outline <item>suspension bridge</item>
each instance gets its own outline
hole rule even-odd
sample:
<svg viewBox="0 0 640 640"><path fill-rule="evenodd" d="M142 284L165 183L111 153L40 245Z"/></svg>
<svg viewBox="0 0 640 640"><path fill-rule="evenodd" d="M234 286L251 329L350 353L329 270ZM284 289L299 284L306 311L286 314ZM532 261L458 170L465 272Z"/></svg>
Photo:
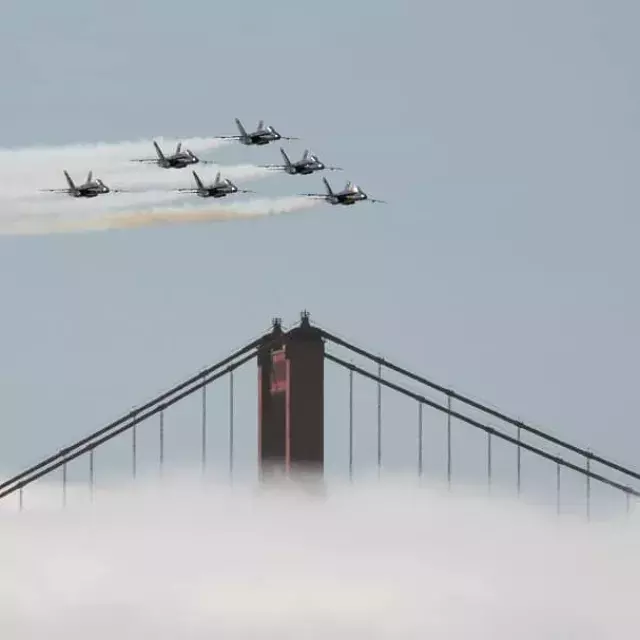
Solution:
<svg viewBox="0 0 640 640"><path fill-rule="evenodd" d="M131 478L165 475L172 465L216 476L264 478L273 473L294 477L302 471L326 481L342 475L355 483L363 474L401 472L426 484L440 484L453 490L457 485L480 487L553 506L558 513L579 512L591 520L596 513L630 512L640 493L640 473L606 457L440 384L312 323L308 312L302 312L299 324L286 331L276 318L270 331L108 424L0 483L0 502L14 500L18 509L27 509L29 488L43 480L50 486L59 486L62 506L80 489L93 500L96 490L117 476Z"/></svg>

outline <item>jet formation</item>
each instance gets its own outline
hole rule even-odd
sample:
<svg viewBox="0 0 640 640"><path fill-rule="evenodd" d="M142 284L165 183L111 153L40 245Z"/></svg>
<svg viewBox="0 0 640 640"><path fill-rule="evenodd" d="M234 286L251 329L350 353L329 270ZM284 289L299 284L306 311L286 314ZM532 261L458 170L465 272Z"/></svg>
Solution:
<svg viewBox="0 0 640 640"><path fill-rule="evenodd" d="M198 165L215 164L210 161L204 160L178 142L174 153L165 153L154 139L155 157L132 159L131 162L153 164L162 169L182 169ZM274 171L279 171L292 175L309 175L322 171L342 171L341 167L328 166L306 148L300 160L292 161L284 149L280 147L283 164L275 165L258 165L259 167ZM246 146L264 146L283 140L300 140L295 137L284 136L272 126L266 126L263 120L259 121L257 128L249 133L240 120L236 117L235 121L239 134L214 136L213 139L222 139L235 140ZM324 200L331 205L351 206L362 201L381 203L386 201L371 198L357 185L348 180L342 191L335 191L324 176L325 193L301 193L300 196ZM192 194L202 198L221 198L240 193L256 193L252 191L239 189L231 180L222 177L220 170L212 183L206 185L192 167L192 173L195 186L188 188L173 189L177 192ZM92 198L113 193L127 193L126 190L109 188L100 178L95 178L90 170L84 183L76 185L66 170L62 170L68 186L64 189L44 189L40 191L63 193L75 198Z"/></svg>

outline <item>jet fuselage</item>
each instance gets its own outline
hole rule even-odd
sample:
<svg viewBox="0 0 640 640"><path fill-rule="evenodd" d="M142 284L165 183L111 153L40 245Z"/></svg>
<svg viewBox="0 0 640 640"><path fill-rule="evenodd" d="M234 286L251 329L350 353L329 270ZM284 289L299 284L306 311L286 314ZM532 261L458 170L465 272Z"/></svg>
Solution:
<svg viewBox="0 0 640 640"><path fill-rule="evenodd" d="M69 190L69 195L78 198L93 198L103 194L106 194L110 192L110 188L103 184L90 184L88 185L82 185Z"/></svg>
<svg viewBox="0 0 640 640"><path fill-rule="evenodd" d="M158 160L159 165L164 168L184 168L199 163L199 159L191 156L186 155L179 157L170 157L163 160Z"/></svg>
<svg viewBox="0 0 640 640"><path fill-rule="evenodd" d="M268 134L250 134L246 139L242 139L243 144L248 145L263 146L280 139L280 135Z"/></svg>
<svg viewBox="0 0 640 640"><path fill-rule="evenodd" d="M230 183L224 183L222 184L207 186L198 190L197 195L201 197L206 197L221 198L238 192L238 188L234 185Z"/></svg>
<svg viewBox="0 0 640 640"><path fill-rule="evenodd" d="M340 193L329 195L327 197L327 201L334 205L338 205L350 206L367 199L369 197L362 192L350 192L348 193Z"/></svg>
<svg viewBox="0 0 640 640"><path fill-rule="evenodd" d="M71 194L73 197L80 198L93 198L106 192L102 191L88 190L80 190L79 190Z"/></svg>
<svg viewBox="0 0 640 640"><path fill-rule="evenodd" d="M323 170L326 166L320 162L310 162L308 163L292 164L290 168L287 166L286 171L292 175L298 174L299 175L309 175L314 173L314 172Z"/></svg>

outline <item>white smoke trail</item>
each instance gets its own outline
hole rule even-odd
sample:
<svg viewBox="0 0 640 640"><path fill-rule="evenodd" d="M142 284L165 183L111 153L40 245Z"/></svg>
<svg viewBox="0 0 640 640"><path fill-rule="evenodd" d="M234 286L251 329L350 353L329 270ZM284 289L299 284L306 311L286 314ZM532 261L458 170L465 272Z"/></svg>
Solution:
<svg viewBox="0 0 640 640"><path fill-rule="evenodd" d="M113 228L155 223L159 223L158 208L165 208L164 222L184 222L189 218L182 215L187 209L202 210L202 201L191 195L175 193L175 189L193 187L193 178L189 170L167 170L150 163L134 163L134 159L156 157L151 139L131 142L101 143L55 147L0 150L0 217L1 233L34 233ZM264 168L249 164L226 166L208 153L230 142L204 138L181 139L183 147L191 149L208 163L195 166L204 181L210 182L217 171L234 181L258 179L277 174ZM93 199L71 199L63 193L44 193L39 190L67 188L62 169L67 169L78 184L83 182L89 169L113 189L124 189L126 193L113 193ZM262 200L255 205L240 201L242 209L254 215L263 215L280 206L276 200L268 205ZM166 153L173 152L179 140L156 137L157 141ZM229 211L221 211L214 203L209 214L209 220L231 218ZM294 205L288 198L280 203L285 211L306 207L298 199ZM123 213L116 222L104 218L110 212ZM232 203L239 196L229 196ZM204 217L200 213L193 221ZM233 211L239 216L237 207Z"/></svg>
<svg viewBox="0 0 640 640"><path fill-rule="evenodd" d="M137 172L134 179L131 175L121 174L112 179L119 180L126 180L127 188L138 189L154 189L165 190L181 188L190 188L195 186L192 171L196 171L199 176L205 184L212 183L218 170L221 174L221 178L228 178L233 181L238 181L239 188L245 188L240 182L276 176L277 172L254 165L249 164L237 165L210 164L206 165L197 165L188 169L178 170L165 170L153 168L144 172Z"/></svg>
<svg viewBox="0 0 640 640"><path fill-rule="evenodd" d="M228 165L211 162L194 165L190 168L176 169L162 169L153 164L134 164L110 165L98 174L94 169L94 177L101 177L107 185L114 189L122 188L128 190L168 190L193 186L192 170L195 170L205 183L212 182L219 170L222 178L228 178L234 181L259 179L278 175L275 172L252 164ZM57 170L46 175L46 184L39 188L66 188L66 183L62 171ZM13 193L18 196L34 194L35 190L33 185L19 184L20 192L15 187ZM71 177L80 184L86 177L87 171L77 173Z"/></svg>
<svg viewBox="0 0 640 640"><path fill-rule="evenodd" d="M171 224L186 224L246 219L290 213L311 208L317 205L318 201L296 196L282 198L253 200L226 205L204 204L200 206L190 204L169 209L157 206L121 211L96 210L87 208L75 216L63 214L57 216L45 215L18 216L11 219L7 216L0 219L0 235L47 235L57 233L72 233L146 227Z"/></svg>
<svg viewBox="0 0 640 640"><path fill-rule="evenodd" d="M69 167L85 167L89 164L96 163L96 167L103 167L117 162L128 163L135 158L157 158L151 141L156 140L166 154L173 152L178 142L182 142L183 148L189 148L197 154L203 153L228 145L231 141L203 137L181 138L167 138L159 136L152 139L142 139L133 141L97 142L81 144L39 147L9 148L0 149L0 166L27 168L31 166L54 166L61 161L70 163Z"/></svg>
<svg viewBox="0 0 640 640"><path fill-rule="evenodd" d="M533 511L476 497L455 497L387 482L331 489L324 496L282 491L261 492L246 486L224 487L181 485L135 490L127 487L99 497L93 506L80 502L60 512L59 493L53 508L16 513L0 512L0 637L7 640L44 638L51 640L140 640L182 640L272 638L316 640L438 639L443 640L541 640L632 638L639 632L636 600L640 553L637 523L600 526L548 519Z"/></svg>
<svg viewBox="0 0 640 640"><path fill-rule="evenodd" d="M151 163L136 163L131 160L147 158L155 160L156 156L151 139L137 142L103 143L45 148L31 148L11 150L0 149L0 197L15 198L37 194L39 189L67 188L62 171L66 169L77 183L82 183L90 169L111 187L126 187L131 181L145 184L160 185L177 180L182 182L191 178L191 173L184 174L184 170L164 170ZM214 162L214 165L197 165L197 169L220 166L213 151L226 145L227 141L202 138L191 138L183 141L183 148L189 148L208 162ZM266 170L250 165L241 165L237 168L228 166L227 171L237 177L248 178L266 175ZM159 138L157 140L166 153L173 152L178 141Z"/></svg>

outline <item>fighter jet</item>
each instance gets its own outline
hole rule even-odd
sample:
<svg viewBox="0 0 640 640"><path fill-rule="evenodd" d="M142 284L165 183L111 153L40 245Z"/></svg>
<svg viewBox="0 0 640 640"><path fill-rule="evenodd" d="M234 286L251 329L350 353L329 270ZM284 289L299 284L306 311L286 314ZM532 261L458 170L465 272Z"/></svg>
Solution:
<svg viewBox="0 0 640 640"><path fill-rule="evenodd" d="M238 118L234 118L240 135L216 136L217 139L234 139L247 146L262 146L278 140L298 140L298 138L292 137L284 137L271 126L265 127L263 119L259 122L257 128L254 132L248 133Z"/></svg>
<svg viewBox="0 0 640 640"><path fill-rule="evenodd" d="M196 185L196 188L177 189L176 191L181 192L193 193L204 198L208 197L219 198L236 193L255 193L252 191L244 190L240 190L228 179L221 179L221 174L218 172L213 183L209 185L204 185L202 181L196 172L192 171Z"/></svg>
<svg viewBox="0 0 640 640"><path fill-rule="evenodd" d="M65 169L63 172L68 184L68 188L64 189L43 189L39 191L50 192L65 193L76 198L93 198L103 194L112 193L124 193L125 191L117 189L111 189L99 178L93 179L92 171L89 171L85 182L80 185L76 185L71 178L68 172Z"/></svg>
<svg viewBox="0 0 640 640"><path fill-rule="evenodd" d="M353 205L361 201L367 201L375 203L384 203L386 201L369 198L367 194L358 186L349 181L341 192L334 192L325 177L322 178L326 188L326 194L318 194L308 193L299 195L310 197L323 199L333 205Z"/></svg>
<svg viewBox="0 0 640 640"><path fill-rule="evenodd" d="M316 155L310 154L308 150L305 150L301 160L292 163L283 148L281 146L280 151L286 164L282 165L259 165L263 168L275 170L281 170L286 172L291 175L308 175L318 171L326 170L335 171L343 170L339 167L327 167L324 163L320 161Z"/></svg>
<svg viewBox="0 0 640 640"><path fill-rule="evenodd" d="M154 163L163 168L176 168L178 169L203 162L189 149L182 150L182 143L178 142L175 152L170 155L165 155L160 148L156 141L152 141L157 154L157 158L136 159L132 162L145 162Z"/></svg>

